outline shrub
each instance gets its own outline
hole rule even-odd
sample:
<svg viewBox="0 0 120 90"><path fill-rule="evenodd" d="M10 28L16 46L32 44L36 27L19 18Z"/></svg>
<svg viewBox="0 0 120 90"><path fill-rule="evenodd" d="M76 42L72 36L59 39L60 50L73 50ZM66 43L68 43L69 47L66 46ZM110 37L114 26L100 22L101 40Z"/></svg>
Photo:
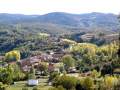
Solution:
<svg viewBox="0 0 120 90"><path fill-rule="evenodd" d="M66 90L62 87L64 86L58 86L57 89L60 90Z"/></svg>
<svg viewBox="0 0 120 90"><path fill-rule="evenodd" d="M85 77L87 78L83 79L82 83L81 83L83 87L87 90L93 90L91 89L94 85L94 80L90 77Z"/></svg>
<svg viewBox="0 0 120 90"><path fill-rule="evenodd" d="M118 79L115 77L111 76L107 76L104 78L104 82L106 89L111 89L112 88L113 89L115 85L119 84L118 83Z"/></svg>
<svg viewBox="0 0 120 90"><path fill-rule="evenodd" d="M97 77L101 76L101 72L97 72L97 70L93 70L91 74L91 75L93 78L97 78Z"/></svg>
<svg viewBox="0 0 120 90"><path fill-rule="evenodd" d="M113 67L110 65L104 65L102 70L101 71L102 76L103 75L108 74L113 74Z"/></svg>
<svg viewBox="0 0 120 90"><path fill-rule="evenodd" d="M78 80L74 77L72 77L64 75L56 79L53 83L54 86L58 87L59 85L64 86L62 87L68 90L75 88L77 81Z"/></svg>
<svg viewBox="0 0 120 90"><path fill-rule="evenodd" d="M50 81L54 79L59 76L59 73L57 72L52 72L53 73L50 73L49 81L50 79Z"/></svg>
<svg viewBox="0 0 120 90"><path fill-rule="evenodd" d="M6 85L4 85L1 81L0 83L0 90L6 90Z"/></svg>
<svg viewBox="0 0 120 90"><path fill-rule="evenodd" d="M27 87L23 87L22 90L28 90L28 88Z"/></svg>
<svg viewBox="0 0 120 90"><path fill-rule="evenodd" d="M40 90L40 88L38 87L34 87L33 90Z"/></svg>
<svg viewBox="0 0 120 90"><path fill-rule="evenodd" d="M75 89L78 90L85 90L81 84L80 80L76 85Z"/></svg>

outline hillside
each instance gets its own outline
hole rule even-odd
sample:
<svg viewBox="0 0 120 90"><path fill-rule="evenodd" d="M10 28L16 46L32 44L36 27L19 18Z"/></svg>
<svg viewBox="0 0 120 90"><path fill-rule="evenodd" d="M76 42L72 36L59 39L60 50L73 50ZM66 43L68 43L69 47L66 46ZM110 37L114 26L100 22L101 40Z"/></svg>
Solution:
<svg viewBox="0 0 120 90"><path fill-rule="evenodd" d="M111 14L97 13L93 12L95 13L78 14L72 14L60 12L52 12L54 13L50 13L43 15L31 15L13 14L5 14L7 13L0 14L0 25L4 26L4 25L8 27L7 25L11 25L10 27L13 27L19 24L23 29L35 32L35 31L38 32L40 31L49 33L53 34L57 34L68 33L84 31L84 32L89 31L97 31L102 30L100 31L114 32L118 32L119 27L119 23L117 17L117 15Z"/></svg>
<svg viewBox="0 0 120 90"><path fill-rule="evenodd" d="M110 40L114 40L115 37L115 40L118 36L118 33L116 38L115 34L119 32L119 23L117 17L117 15L111 14L97 13L77 14L71 14L60 12L53 12L55 13L50 13L43 15L32 15L12 14L8 14L4 13L0 14L0 55L1 53L3 54L8 51L12 50L16 48L20 48L18 49L24 48L31 51L40 50L44 50L50 48L48 49L55 48L62 48L57 44L59 44L57 40L61 36L65 38L74 40L78 42L85 41L86 41L86 37L91 42L100 45L105 43L108 37L105 36L113 34L112 35ZM51 38L47 39L48 40L43 40L40 38L39 37L38 33L45 33L50 34ZM85 40L81 40L81 35L85 36L82 38ZM104 36L97 37L102 34L104 34ZM93 35L90 38L89 37L89 35Z"/></svg>

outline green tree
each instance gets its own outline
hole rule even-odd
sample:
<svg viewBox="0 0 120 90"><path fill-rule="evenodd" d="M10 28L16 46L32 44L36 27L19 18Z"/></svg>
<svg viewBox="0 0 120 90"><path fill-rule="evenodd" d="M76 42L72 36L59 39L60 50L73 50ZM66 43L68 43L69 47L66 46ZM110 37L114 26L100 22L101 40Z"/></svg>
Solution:
<svg viewBox="0 0 120 90"><path fill-rule="evenodd" d="M75 65L75 59L71 57L73 56L70 55L66 55L62 57L62 60L65 66L66 71L67 70L71 67L74 67Z"/></svg>
<svg viewBox="0 0 120 90"><path fill-rule="evenodd" d="M41 75L47 75L48 70L48 66L45 62L41 62L38 66L37 68L41 73Z"/></svg>
<svg viewBox="0 0 120 90"><path fill-rule="evenodd" d="M58 77L54 80L53 85L57 86L56 87L60 86L64 86L62 87L65 88L67 90L71 90L75 89L77 83L77 79L74 77L63 75L64 76L60 76L58 79Z"/></svg>
<svg viewBox="0 0 120 90"><path fill-rule="evenodd" d="M57 77L59 77L59 73L57 72L54 72L50 73L49 81L50 80L51 81L55 79Z"/></svg>
<svg viewBox="0 0 120 90"><path fill-rule="evenodd" d="M16 81L23 80L25 77L25 73L22 72L20 68L17 64L15 64L10 67L13 68L13 77L14 81Z"/></svg>
<svg viewBox="0 0 120 90"><path fill-rule="evenodd" d="M94 82L92 78L90 77L86 77L83 82L82 84L85 89L88 90L94 90L92 89L94 85Z"/></svg>
<svg viewBox="0 0 120 90"><path fill-rule="evenodd" d="M13 83L13 68L12 70L11 66L7 66L7 68L1 68L0 71L0 81L4 83L2 84L8 84L8 85L12 83Z"/></svg>
<svg viewBox="0 0 120 90"><path fill-rule="evenodd" d="M35 72L35 71L34 67L32 67L28 75L28 79L36 79Z"/></svg>
<svg viewBox="0 0 120 90"><path fill-rule="evenodd" d="M101 76L101 72L97 72L97 70L93 70L91 73L91 75L94 79Z"/></svg>

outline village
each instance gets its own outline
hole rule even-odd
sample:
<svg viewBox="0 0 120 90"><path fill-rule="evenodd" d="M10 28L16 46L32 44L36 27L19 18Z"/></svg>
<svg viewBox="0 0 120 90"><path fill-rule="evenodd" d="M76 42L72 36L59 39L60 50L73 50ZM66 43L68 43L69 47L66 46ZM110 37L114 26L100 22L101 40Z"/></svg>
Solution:
<svg viewBox="0 0 120 90"><path fill-rule="evenodd" d="M56 90L65 90L63 89L68 87L63 85L66 83L66 82L71 85L71 82L74 86L69 88L76 88L76 90L89 90L89 88L93 88L90 90L96 90L102 87L97 83L101 84L102 80L108 79L111 78L116 84L115 90L119 90L119 83L118 83L120 71L119 67L119 63L117 64L116 64L115 68L111 67L112 64L117 62L111 61L107 62L105 61L107 56L102 56L104 53L104 51L99 52L98 50L101 49L101 50L105 49L108 54L110 58L112 57L113 59L113 55L111 56L109 54L106 49L108 46L106 44L105 48L99 47L93 44L87 43L78 43L75 41L62 37L56 37L45 34L47 37L42 34L42 35L38 40L36 44L37 44L37 46L34 51L32 51L28 52L25 48L21 49L12 50L8 52L4 55L0 56L0 71L1 75L0 76L0 81L4 82L2 84L1 82L2 89L0 89L0 90L4 90L3 88L7 88L5 90ZM116 55L115 60L119 60L119 59L116 52L118 48L116 43L111 44L109 47L113 47L115 49L111 49L114 55L115 55ZM77 84L77 80L82 80L84 80L84 87L79 86L81 84L80 82L77 87ZM62 89L59 89L59 85L62 79L67 79L63 81L62 85L63 83ZM93 36L88 35L87 39L92 39ZM90 84L91 82L91 86L86 86L88 81ZM58 87L54 86L58 83ZM109 88L113 88L112 84ZM103 61L99 62L101 59L101 57ZM114 77L110 75L115 75L115 77ZM71 80L76 80L75 82ZM10 75L7 74L10 72ZM82 89L82 88L86 88L87 89ZM60 80L59 82L59 78L61 78ZM72 83L76 83L75 85ZM58 89L54 89L54 88L58 88ZM31 45L30 48L32 49ZM98 58L98 60L95 59ZM70 89L65 89L68 90Z"/></svg>

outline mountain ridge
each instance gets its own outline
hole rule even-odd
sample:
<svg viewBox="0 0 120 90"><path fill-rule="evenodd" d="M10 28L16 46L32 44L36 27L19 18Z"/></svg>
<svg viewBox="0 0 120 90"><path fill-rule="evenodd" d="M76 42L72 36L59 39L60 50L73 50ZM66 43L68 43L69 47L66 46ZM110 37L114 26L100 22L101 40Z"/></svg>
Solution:
<svg viewBox="0 0 120 90"><path fill-rule="evenodd" d="M49 13L42 15L30 15L16 14L0 13L0 24L15 24L13 25L20 24L27 24L25 23L29 24L33 24L33 27L35 23L36 23L41 25L41 23L45 25L45 27L46 27L50 26L47 24L53 25L54 23L54 26L66 29L66 27L68 31L72 29L73 29L72 32L73 30L74 32L74 28L77 29L81 30L84 29L86 30L87 29L91 30L96 28L100 28L107 29L109 31L116 31L114 32L118 31L120 24L119 26L119 22L117 18L118 16L114 14L110 13L101 13L95 12L91 13L79 14L73 14L62 12L52 12L54 13ZM30 27L28 26L30 25L26 26L26 27Z"/></svg>

